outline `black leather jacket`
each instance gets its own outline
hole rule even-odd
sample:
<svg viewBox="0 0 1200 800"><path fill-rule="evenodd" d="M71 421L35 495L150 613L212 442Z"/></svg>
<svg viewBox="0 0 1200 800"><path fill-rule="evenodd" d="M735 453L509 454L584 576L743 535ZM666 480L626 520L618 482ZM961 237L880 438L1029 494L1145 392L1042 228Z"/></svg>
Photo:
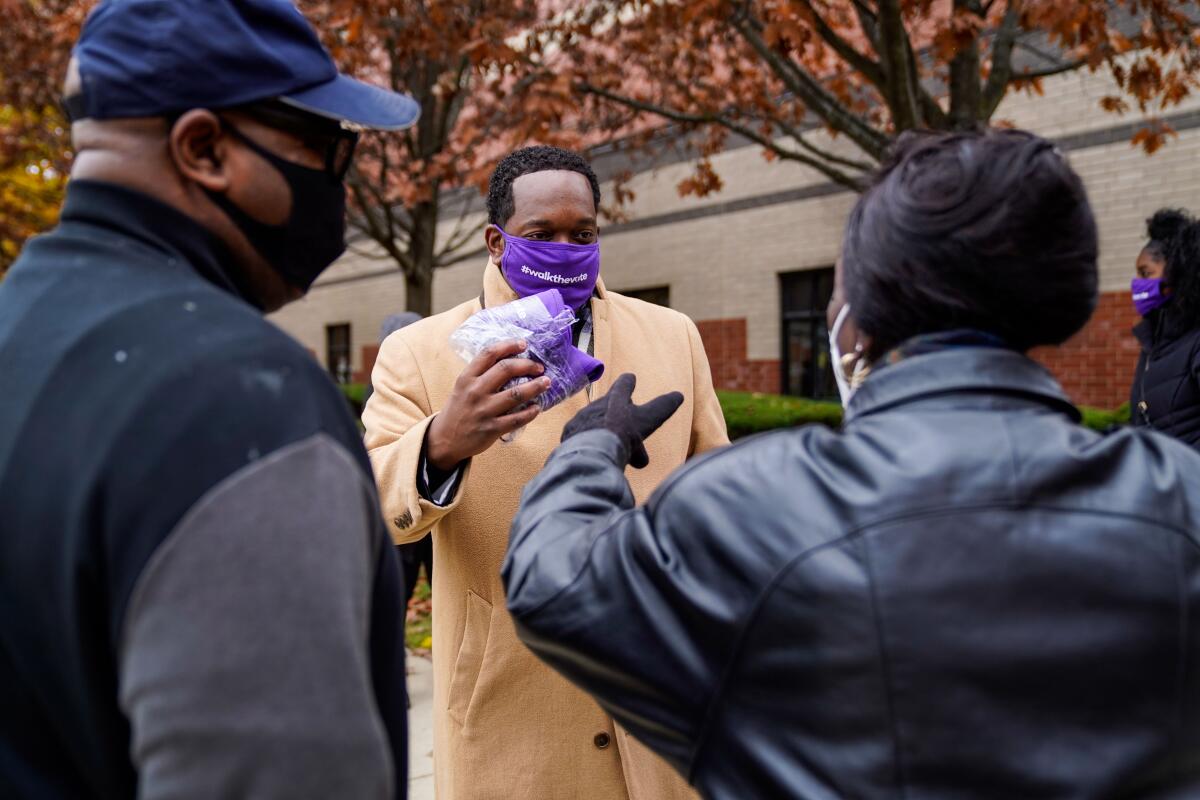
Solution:
<svg viewBox="0 0 1200 800"><path fill-rule="evenodd" d="M626 479L615 464L616 436L594 430L567 440L526 490L503 570L509 605L523 639L541 658L589 692L635 735L659 752L708 798L1198 798L1200 786L1200 454L1156 432L1127 430L1103 436L1076 425L1078 414L1046 371L1019 354L981 347L918 356L880 370L854 395L842 433L813 427L763 435L702 457L676 472L644 507L635 508Z"/></svg>
<svg viewBox="0 0 1200 800"><path fill-rule="evenodd" d="M1171 317L1162 316L1171 309L1166 308L1154 312L1135 327L1133 331L1142 348L1131 389L1131 418L1134 426L1149 426L1175 437L1194 447L1200 447L1200 329L1190 324L1179 325Z"/></svg>

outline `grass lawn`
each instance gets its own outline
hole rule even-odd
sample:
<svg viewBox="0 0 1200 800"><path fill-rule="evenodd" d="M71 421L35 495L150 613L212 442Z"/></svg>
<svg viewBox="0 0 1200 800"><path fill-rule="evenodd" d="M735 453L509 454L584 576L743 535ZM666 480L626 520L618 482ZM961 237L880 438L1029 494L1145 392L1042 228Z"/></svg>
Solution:
<svg viewBox="0 0 1200 800"><path fill-rule="evenodd" d="M418 654L429 656L432 646L431 613L431 588L423 569L407 609L405 638L407 647Z"/></svg>

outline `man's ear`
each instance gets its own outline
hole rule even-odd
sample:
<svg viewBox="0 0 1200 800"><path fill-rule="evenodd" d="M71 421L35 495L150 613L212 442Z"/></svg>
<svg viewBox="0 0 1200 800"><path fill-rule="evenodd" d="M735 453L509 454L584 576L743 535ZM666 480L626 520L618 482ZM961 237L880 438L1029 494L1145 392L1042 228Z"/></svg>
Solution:
<svg viewBox="0 0 1200 800"><path fill-rule="evenodd" d="M220 119L213 112L203 109L194 109L185 113L175 121L169 133L168 144L170 154L180 172L184 177L206 189L216 192L226 192L230 184L229 165L227 159L231 151L229 137L224 135Z"/></svg>
<svg viewBox="0 0 1200 800"><path fill-rule="evenodd" d="M486 245L489 252L490 259L496 264L500 264L505 244L503 236L499 229L496 225L490 224L485 229L484 233Z"/></svg>
<svg viewBox="0 0 1200 800"><path fill-rule="evenodd" d="M70 98L82 92L82 81L81 74L77 57L72 56L68 64L67 75L64 82L62 93L63 98Z"/></svg>

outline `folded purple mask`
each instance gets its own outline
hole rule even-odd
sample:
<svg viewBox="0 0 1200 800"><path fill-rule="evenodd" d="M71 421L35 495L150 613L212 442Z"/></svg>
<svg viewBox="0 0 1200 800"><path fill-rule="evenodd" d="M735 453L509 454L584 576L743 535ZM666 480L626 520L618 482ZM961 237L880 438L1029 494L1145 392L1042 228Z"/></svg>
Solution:
<svg viewBox="0 0 1200 800"><path fill-rule="evenodd" d="M550 378L551 386L534 401L544 410L554 407L600 378L604 371L604 364L573 345L571 329L576 320L573 312L565 303L558 290L551 289L499 306L481 310L459 326L449 338L458 356L469 362L490 345L503 341L526 340L527 350L519 355L540 362L545 368L545 377ZM506 389L531 380L524 377L510 381Z"/></svg>
<svg viewBox="0 0 1200 800"><path fill-rule="evenodd" d="M600 378L604 371L604 364L587 353L574 346L572 342L572 327L576 319L559 291L551 289L532 296L546 309L546 316L551 320L562 319L565 313L571 315L570 322L565 326L558 328L557 342L549 342L536 353L530 346L531 357L541 362L546 368L546 375L551 378L551 387L537 400L544 410L564 401Z"/></svg>

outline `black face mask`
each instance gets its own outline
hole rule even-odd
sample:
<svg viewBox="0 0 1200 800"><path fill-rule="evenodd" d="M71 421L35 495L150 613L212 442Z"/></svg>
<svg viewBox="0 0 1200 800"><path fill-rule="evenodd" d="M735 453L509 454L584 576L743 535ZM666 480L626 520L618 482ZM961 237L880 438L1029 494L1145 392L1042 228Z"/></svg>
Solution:
<svg viewBox="0 0 1200 800"><path fill-rule="evenodd" d="M270 163L283 176L291 191L292 207L287 221L280 225L269 225L252 218L222 193L205 190L211 200L226 213L260 255L291 285L306 292L319 275L345 251L345 229L346 199L344 183L326 171L304 167L277 156L242 134L226 122L226 129Z"/></svg>

